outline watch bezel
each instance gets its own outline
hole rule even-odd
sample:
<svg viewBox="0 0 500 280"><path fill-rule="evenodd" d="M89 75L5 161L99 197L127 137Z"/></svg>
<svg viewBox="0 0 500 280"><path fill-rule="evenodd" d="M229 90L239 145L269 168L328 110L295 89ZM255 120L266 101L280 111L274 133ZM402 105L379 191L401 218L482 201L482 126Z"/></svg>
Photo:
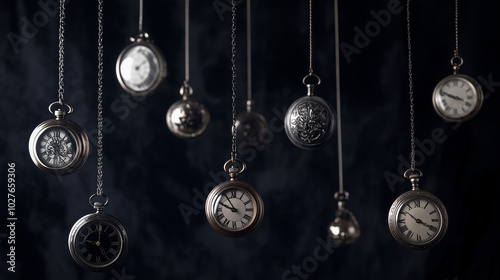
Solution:
<svg viewBox="0 0 500 280"><path fill-rule="evenodd" d="M224 182L218 185L211 191L207 197L205 205L205 211L207 219L212 228L213 228L218 232L229 237L243 237L255 231L259 227L262 222L264 214L264 204L260 195L248 184L244 182L236 180ZM216 210L220 195L230 189L238 189L248 194L254 205L254 214L251 220L245 228L233 230L222 226L218 221L216 217Z"/></svg>
<svg viewBox="0 0 500 280"><path fill-rule="evenodd" d="M162 53L156 45L152 43L149 39L143 39L133 42L125 47L120 54L117 59L115 70L118 81L121 86L125 91L134 96L140 97L144 97L150 95L156 91L156 90L167 75L166 65L166 61ZM159 69L158 77L155 81L150 87L146 89L141 91L137 91L127 86L126 82L123 79L121 74L120 67L123 58L128 51L133 48L138 46L142 46L147 48L151 50L156 57L158 61L158 65Z"/></svg>
<svg viewBox="0 0 500 280"><path fill-rule="evenodd" d="M78 124L66 119L50 119L39 124L33 131L29 140L29 151L31 159L38 168L50 174L58 174L62 175L74 172L84 165L88 157L90 148L88 137L84 130ZM37 145L40 138L46 131L53 128L58 128L64 130L72 137L75 142L75 155L73 159L70 163L63 167L58 168L49 166L47 165L39 158Z"/></svg>
<svg viewBox="0 0 500 280"><path fill-rule="evenodd" d="M447 121L452 122L459 122L468 120L475 116L479 111L482 106L483 100L483 94L482 89L478 82L473 78L467 75L461 74L453 74L444 78L438 83L434 89L432 97L433 103L433 107L440 117ZM462 117L455 118L443 111L439 104L438 98L440 98L440 90L447 82L457 79L462 80L470 85L472 89L473 93L477 100L475 107L470 113Z"/></svg>
<svg viewBox="0 0 500 280"><path fill-rule="evenodd" d="M389 211L388 222L390 233L399 244L407 248L421 250L429 248L434 246L440 242L446 233L448 226L448 215L444 204L434 195L428 192L421 190L410 190L400 195L393 203ZM407 239L403 233L399 230L398 223L398 217L401 210L406 203L419 197L431 201L439 212L441 217L441 224L434 238L428 241L416 243Z"/></svg>
<svg viewBox="0 0 500 280"><path fill-rule="evenodd" d="M127 254L128 248L128 235L124 227L120 221L113 216L103 213L91 213L81 218L73 225L68 238L68 247L71 255L75 262L83 268L90 271L98 272L110 270L121 262ZM78 234L80 230L90 223L96 223L99 222L105 222L113 225L118 231L122 245L117 257L111 262L103 265L95 265L86 261L78 252Z"/></svg>

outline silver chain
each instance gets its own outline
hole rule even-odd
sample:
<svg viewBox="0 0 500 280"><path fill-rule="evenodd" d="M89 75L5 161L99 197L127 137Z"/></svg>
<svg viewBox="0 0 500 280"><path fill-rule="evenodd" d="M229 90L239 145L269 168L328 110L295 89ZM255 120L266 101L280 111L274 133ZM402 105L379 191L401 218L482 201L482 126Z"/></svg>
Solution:
<svg viewBox="0 0 500 280"><path fill-rule="evenodd" d="M58 94L59 102L61 105L64 101L64 47L65 39L64 35L65 29L65 0L60 0L59 15L60 16L59 23L59 65L58 69L59 73L59 85Z"/></svg>
<svg viewBox="0 0 500 280"><path fill-rule="evenodd" d="M139 3L139 33L142 33L143 29L143 0L140 0Z"/></svg>
<svg viewBox="0 0 500 280"><path fill-rule="evenodd" d="M313 68L312 63L313 65L312 58L313 54L312 53L312 0L309 0L309 74L312 74L313 72Z"/></svg>
<svg viewBox="0 0 500 280"><path fill-rule="evenodd" d="M411 141L411 151L410 155L411 165L411 170L415 170L415 148L414 115L414 105L413 88L412 65L411 37L410 26L410 0L407 0L407 30L408 52L408 63L409 87L410 109L410 123L411 135L410 133Z"/></svg>
<svg viewBox="0 0 500 280"><path fill-rule="evenodd" d="M98 0L98 118L97 129L98 127L97 142L97 190L96 194L99 196L103 196L103 131L102 133L103 127L103 67L103 0Z"/></svg>
<svg viewBox="0 0 500 280"><path fill-rule="evenodd" d="M234 162L236 159L237 155L236 132L236 0L232 0L232 15L231 38L231 59L232 81L232 143L231 160Z"/></svg>
<svg viewBox="0 0 500 280"><path fill-rule="evenodd" d="M340 60L339 55L340 51L339 44L339 30L338 7L338 0L334 0L334 4L335 12L334 16L335 18L335 56L336 60L335 64L336 68L336 85L337 113L338 147L339 183L339 193L343 193L343 163L342 144L341 121L341 109L340 86Z"/></svg>
<svg viewBox="0 0 500 280"><path fill-rule="evenodd" d="M189 76L189 26L189 0L185 0L185 79L184 83L186 86L189 82L190 77Z"/></svg>
<svg viewBox="0 0 500 280"><path fill-rule="evenodd" d="M458 23L458 0L455 0L455 47L454 56L457 57L459 56L459 46Z"/></svg>
<svg viewBox="0 0 500 280"><path fill-rule="evenodd" d="M252 98L252 51L251 30L251 0L247 0L247 100L251 102Z"/></svg>

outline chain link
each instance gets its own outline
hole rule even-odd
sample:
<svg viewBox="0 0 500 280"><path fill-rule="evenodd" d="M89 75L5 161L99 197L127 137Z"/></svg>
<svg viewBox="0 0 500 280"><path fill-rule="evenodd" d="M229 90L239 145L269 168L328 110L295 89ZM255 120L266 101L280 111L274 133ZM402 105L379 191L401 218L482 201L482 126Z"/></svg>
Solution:
<svg viewBox="0 0 500 280"><path fill-rule="evenodd" d="M232 15L231 38L231 59L232 81L232 143L231 160L234 162L236 159L237 155L236 132L236 0L232 0Z"/></svg>
<svg viewBox="0 0 500 280"><path fill-rule="evenodd" d="M313 72L313 67L312 56L313 58L312 49L312 0L309 0L309 74L312 74Z"/></svg>
<svg viewBox="0 0 500 280"><path fill-rule="evenodd" d="M252 50L251 29L251 0L247 0L247 99L250 103L252 100Z"/></svg>
<svg viewBox="0 0 500 280"><path fill-rule="evenodd" d="M409 87L410 109L410 126L411 134L410 132L411 142L411 151L410 155L411 165L411 170L415 170L415 134L414 129L415 131L414 122L414 103L413 88L412 65L411 37L410 26L410 0L407 0L407 30L408 52L408 65Z"/></svg>
<svg viewBox="0 0 500 280"><path fill-rule="evenodd" d="M103 196L103 131L103 89L103 0L98 0L98 121L97 126L98 130L97 139L97 190L96 194L99 196Z"/></svg>
<svg viewBox="0 0 500 280"><path fill-rule="evenodd" d="M458 23L458 0L455 0L455 47L454 56L457 57L459 56L459 46Z"/></svg>
<svg viewBox="0 0 500 280"><path fill-rule="evenodd" d="M59 84L58 93L59 103L63 105L64 99L64 47L65 39L64 35L65 31L65 17L66 19L65 10L65 0L60 0L59 15L60 16L59 23L59 64L58 68L59 76Z"/></svg>
<svg viewBox="0 0 500 280"><path fill-rule="evenodd" d="M189 0L185 0L185 79L184 83L186 86L189 82L190 77L189 76L189 26Z"/></svg>

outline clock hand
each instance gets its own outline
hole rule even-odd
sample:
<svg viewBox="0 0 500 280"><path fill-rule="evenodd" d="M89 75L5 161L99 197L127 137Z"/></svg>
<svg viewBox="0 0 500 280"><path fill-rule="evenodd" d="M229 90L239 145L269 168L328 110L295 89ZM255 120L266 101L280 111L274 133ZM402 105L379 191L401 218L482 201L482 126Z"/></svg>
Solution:
<svg viewBox="0 0 500 280"><path fill-rule="evenodd" d="M96 243L97 246L100 246L101 245L100 238L101 240L102 225L103 224L99 223L98 230L98 241Z"/></svg>
<svg viewBox="0 0 500 280"><path fill-rule="evenodd" d="M457 96L447 93L443 91L441 91L443 94L455 100L463 101L463 99Z"/></svg>
<svg viewBox="0 0 500 280"><path fill-rule="evenodd" d="M146 63L146 60L143 60L143 62L137 65L135 68L136 71L139 70L139 69L142 65Z"/></svg>
<svg viewBox="0 0 500 280"><path fill-rule="evenodd" d="M88 240L85 240L85 242L87 242L91 244L96 245L96 242Z"/></svg>
<svg viewBox="0 0 500 280"><path fill-rule="evenodd" d="M237 211L233 204L232 203L229 198L225 193L224 196L226 196L227 199L232 207L233 207L234 211L232 212L236 212Z"/></svg>
<svg viewBox="0 0 500 280"><path fill-rule="evenodd" d="M429 227L431 226L421 220L417 218L416 219L412 214L408 213L413 219L415 219L415 221L419 224L421 224L427 227Z"/></svg>
<svg viewBox="0 0 500 280"><path fill-rule="evenodd" d="M228 206L223 203L221 203L221 205L229 209L233 212L234 212L238 211L233 207Z"/></svg>

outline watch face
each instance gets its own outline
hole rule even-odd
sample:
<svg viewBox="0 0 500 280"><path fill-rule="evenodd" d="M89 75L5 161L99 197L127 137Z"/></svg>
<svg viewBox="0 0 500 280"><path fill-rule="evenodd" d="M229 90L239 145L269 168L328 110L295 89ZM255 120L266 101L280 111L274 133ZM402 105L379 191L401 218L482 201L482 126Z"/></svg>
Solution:
<svg viewBox="0 0 500 280"><path fill-rule="evenodd" d="M336 118L330 105L320 97L314 96L305 96L295 101L289 108L285 116L285 131L288 137L293 144L300 148L309 150L321 148L328 144L332 137L335 129Z"/></svg>
<svg viewBox="0 0 500 280"><path fill-rule="evenodd" d="M440 116L446 120L451 121L461 121L469 119L477 113L481 106L483 97L480 85L472 78L466 75L456 74L447 77L440 81L434 90L433 97L433 104L435 109Z"/></svg>
<svg viewBox="0 0 500 280"><path fill-rule="evenodd" d="M103 214L91 214L95 219L85 217L76 223L70 234L69 244L71 254L75 261L84 268L89 270L96 271L108 270L113 267L123 258L127 244L127 236L122 225L109 215Z"/></svg>
<svg viewBox="0 0 500 280"><path fill-rule="evenodd" d="M447 230L448 220L446 209L439 199L433 195L427 192L417 190L413 190L405 193L398 197L392 206L389 215L389 225L391 233L398 242L404 246L414 249L424 249L432 246L438 243L442 238Z"/></svg>
<svg viewBox="0 0 500 280"><path fill-rule="evenodd" d="M123 50L117 61L116 70L117 77L122 87L131 94L138 96L144 96L150 94L155 90L166 75L166 67L163 57L153 44L146 42L141 42L139 43L133 43Z"/></svg>
<svg viewBox="0 0 500 280"><path fill-rule="evenodd" d="M242 236L254 231L261 223L263 216L263 203L261 197L248 184L237 181L229 181L216 186L212 191L207 198L206 209L207 218L212 227L221 233L228 236L235 237Z"/></svg>
<svg viewBox="0 0 500 280"><path fill-rule="evenodd" d="M64 175L75 171L80 168L84 164L88 157L89 151L89 142L86 134L80 126L66 119L62 120L53 119L43 122L35 128L30 137L29 144L29 150L31 158L37 167L48 173Z"/></svg>
<svg viewBox="0 0 500 280"><path fill-rule="evenodd" d="M75 159L76 151L76 142L74 136L68 131L61 127L51 127L43 132L38 138L36 146L36 150L38 157L44 165L54 168L62 168L67 166Z"/></svg>

